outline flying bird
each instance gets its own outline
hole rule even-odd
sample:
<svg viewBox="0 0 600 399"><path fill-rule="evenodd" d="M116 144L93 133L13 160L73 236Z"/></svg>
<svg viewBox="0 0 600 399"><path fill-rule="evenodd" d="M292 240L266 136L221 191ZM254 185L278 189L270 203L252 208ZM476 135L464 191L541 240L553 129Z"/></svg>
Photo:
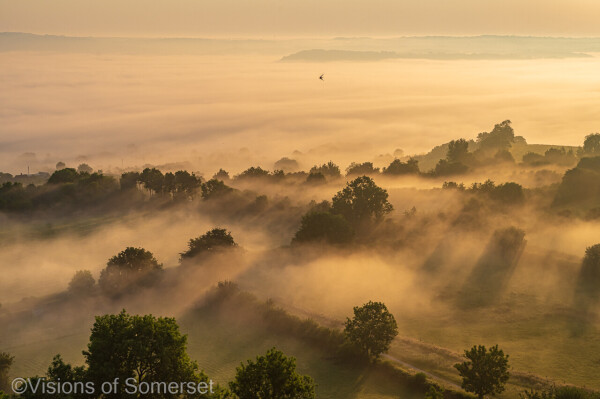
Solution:
<svg viewBox="0 0 600 399"><path fill-rule="evenodd" d="M320 80L324 81L324 74L321 74L319 78Z"/></svg>

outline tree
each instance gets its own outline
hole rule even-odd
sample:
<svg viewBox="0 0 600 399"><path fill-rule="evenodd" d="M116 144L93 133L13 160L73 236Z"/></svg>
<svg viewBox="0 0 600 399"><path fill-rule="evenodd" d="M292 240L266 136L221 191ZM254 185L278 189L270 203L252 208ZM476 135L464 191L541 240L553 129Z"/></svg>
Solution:
<svg viewBox="0 0 600 399"><path fill-rule="evenodd" d="M88 369L87 378L99 387L104 381L112 381L116 378L123 382L129 378L134 378L138 384L142 382L208 382L206 375L198 370L197 364L190 359L186 351L187 343L187 336L180 333L179 328L174 318L155 317L151 315L130 315L123 310L119 315L106 315L97 317L93 326L87 350L83 352ZM119 394L124 394L125 385L121 383L119 389ZM176 397L179 395L165 395L164 397Z"/></svg>
<svg viewBox="0 0 600 399"><path fill-rule="evenodd" d="M448 146L447 159L450 162L462 162L466 159L469 152L468 150L469 144L466 139L460 138L462 139L454 140L450 141Z"/></svg>
<svg viewBox="0 0 600 399"><path fill-rule="evenodd" d="M366 356L370 359L377 359L379 355L388 351L391 343L398 333L397 324L394 317L383 303L370 301L361 307L354 307L354 317L346 319L344 332L347 339L361 349Z"/></svg>
<svg viewBox="0 0 600 399"><path fill-rule="evenodd" d="M407 162L403 162L398 159L393 160L388 167L383 169L383 174L392 175L415 174L419 174L420 170L419 171L418 160L414 159L415 158L410 158Z"/></svg>
<svg viewBox="0 0 600 399"><path fill-rule="evenodd" d="M162 266L154 257L152 253L142 248L128 247L108 260L106 268L102 271L98 282L101 289L106 293L112 295L117 295L121 294L125 291L135 290L135 288L152 286L162 274Z"/></svg>
<svg viewBox="0 0 600 399"><path fill-rule="evenodd" d="M300 166L298 162L296 160L288 158L289 157L284 157L274 163L274 169L278 169L282 170L286 172L294 172L298 170Z"/></svg>
<svg viewBox="0 0 600 399"><path fill-rule="evenodd" d="M346 187L335 195L332 200L332 213L341 215L353 224L358 224L373 220L378 222L385 215L393 210L392 205L387 201L388 195L386 190L376 185L371 177L361 176L348 183Z"/></svg>
<svg viewBox="0 0 600 399"><path fill-rule="evenodd" d="M140 173L138 172L126 172L121 175L120 182L120 187L123 191L136 189L137 187L137 182L140 181Z"/></svg>
<svg viewBox="0 0 600 399"><path fill-rule="evenodd" d="M57 162L56 166L56 170L60 170L65 168L66 166L66 164L64 162L60 161L58 162Z"/></svg>
<svg viewBox="0 0 600 399"><path fill-rule="evenodd" d="M320 172L323 176L333 178L337 178L341 177L340 167L331 161L327 163L319 166L315 165L310 169L309 173L318 173Z"/></svg>
<svg viewBox="0 0 600 399"><path fill-rule="evenodd" d="M159 170L155 168L145 168L142 172L140 176L140 180L143 184L146 189L151 193L159 194L163 193L164 177L163 173Z"/></svg>
<svg viewBox="0 0 600 399"><path fill-rule="evenodd" d="M226 185L223 181L214 178L201 185L202 197L205 201L212 198L217 198L227 194L233 191L233 188Z"/></svg>
<svg viewBox="0 0 600 399"><path fill-rule="evenodd" d="M77 171L80 173L85 173L90 174L93 172L93 168L88 165L89 164L83 163L78 166Z"/></svg>
<svg viewBox="0 0 600 399"><path fill-rule="evenodd" d="M223 181L231 179L230 178L229 173L223 169L221 167L218 172L213 175L212 179L221 180Z"/></svg>
<svg viewBox="0 0 600 399"><path fill-rule="evenodd" d="M469 350L465 350L465 356L468 360L462 363L458 363L453 366L459 371L462 378L462 387L465 391L475 393L479 399L483 399L486 395L490 395L494 396L504 391L504 386L510 377L508 360L508 356L496 345L487 350L483 345L474 346Z"/></svg>
<svg viewBox="0 0 600 399"><path fill-rule="evenodd" d="M237 179L258 178L262 178L270 176L268 171L263 169L259 166L257 167L251 167L247 169L237 176L236 177Z"/></svg>
<svg viewBox="0 0 600 399"><path fill-rule="evenodd" d="M309 212L302 217L300 229L296 233L291 243L322 242L330 244L342 244L350 242L354 236L354 232L349 222L340 215L334 215L329 212Z"/></svg>
<svg viewBox="0 0 600 399"><path fill-rule="evenodd" d="M89 293L92 291L95 285L95 280L89 270L81 270L76 272L69 284L68 290L72 293L77 295Z"/></svg>
<svg viewBox="0 0 600 399"><path fill-rule="evenodd" d="M477 141L481 149L506 149L511 146L515 139L514 131L511 125L511 120L506 120L496 125L492 131L488 133L480 133L477 137Z"/></svg>
<svg viewBox="0 0 600 399"><path fill-rule="evenodd" d="M230 232L225 229L218 228L214 228L201 236L193 239L190 239L188 245L188 250L185 252L180 254L182 260L189 258L193 258L201 254L214 253L218 251L234 248L237 246Z"/></svg>
<svg viewBox="0 0 600 399"><path fill-rule="evenodd" d="M232 392L240 399L315 399L315 385L313 379L306 375L301 375L296 372L296 360L292 357L287 357L280 351L272 348L263 356L258 356L255 362L250 360L238 367L234 381L229 384Z"/></svg>
<svg viewBox="0 0 600 399"><path fill-rule="evenodd" d="M326 183L326 179L322 172L310 172L306 179L306 183L311 184L321 184Z"/></svg>
<svg viewBox="0 0 600 399"><path fill-rule="evenodd" d="M8 392L10 388L10 384L8 378L8 374L11 367L14 361L14 357L8 353L4 352L0 352L0 391Z"/></svg>
<svg viewBox="0 0 600 399"><path fill-rule="evenodd" d="M63 168L55 171L49 178L47 184L55 184L72 183L76 181L79 177L79 176L76 170L72 168Z"/></svg>
<svg viewBox="0 0 600 399"><path fill-rule="evenodd" d="M355 175L363 175L378 174L380 169L374 167L372 162L356 163L352 162L346 170L346 176Z"/></svg>
<svg viewBox="0 0 600 399"><path fill-rule="evenodd" d="M586 136L583 145L583 153L586 155L600 155L600 133L594 133Z"/></svg>
<svg viewBox="0 0 600 399"><path fill-rule="evenodd" d="M600 284L600 244L596 244L586 248L585 254L579 274L577 287L578 291L577 293L580 298L588 300L591 299L598 299L600 296L598 293L598 288Z"/></svg>

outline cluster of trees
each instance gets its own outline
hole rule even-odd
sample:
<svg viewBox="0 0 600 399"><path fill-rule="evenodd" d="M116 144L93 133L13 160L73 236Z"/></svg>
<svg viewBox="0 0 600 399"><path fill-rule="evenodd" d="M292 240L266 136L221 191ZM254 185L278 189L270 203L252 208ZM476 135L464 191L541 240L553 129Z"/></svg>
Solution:
<svg viewBox="0 0 600 399"><path fill-rule="evenodd" d="M155 287L160 282L164 272L163 265L159 263L152 253L143 248L128 247L109 259L98 280L98 287L103 294L112 297L118 297L124 294L134 293L142 289ZM221 228L214 228L200 236L189 240L188 249L180 254L180 260L182 264L191 260L209 256L222 251L238 248L230 232ZM96 282L91 272L87 270L80 270L75 273L69 284L68 290L71 294L79 296L93 294Z"/></svg>
<svg viewBox="0 0 600 399"><path fill-rule="evenodd" d="M330 244L341 244L351 242L355 234L368 229L372 225L382 220L386 214L390 213L394 209L388 200L388 194L386 190L376 185L372 178L365 176L360 176L348 183L345 188L340 191L332 198L331 205L327 203L321 206L319 211L311 211L302 217L300 226L291 243L324 242Z"/></svg>
<svg viewBox="0 0 600 399"><path fill-rule="evenodd" d="M442 188L445 189L454 189L467 192L486 197L492 200L508 205L515 205L522 204L525 200L525 196L523 188L520 184L513 182L508 182L497 185L489 179L482 183L474 183L467 189L464 184L451 181L443 183Z"/></svg>
<svg viewBox="0 0 600 399"><path fill-rule="evenodd" d="M572 149L567 151L564 147L560 148L550 148L542 155L537 153L529 152L522 156L522 163L530 166L541 166L553 164L563 166L571 166L577 162L577 158Z"/></svg>

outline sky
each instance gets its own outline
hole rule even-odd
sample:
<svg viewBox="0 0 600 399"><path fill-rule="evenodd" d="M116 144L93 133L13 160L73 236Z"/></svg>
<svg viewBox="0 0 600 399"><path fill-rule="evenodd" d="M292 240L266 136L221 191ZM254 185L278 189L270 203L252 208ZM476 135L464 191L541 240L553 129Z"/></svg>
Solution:
<svg viewBox="0 0 600 399"><path fill-rule="evenodd" d="M98 36L158 36L265 37L362 35L381 36L406 35L463 35L496 34L545 36L600 36L600 25L596 22L600 11L600 3L596 0L101 0L0 0L0 31L14 31L47 34Z"/></svg>

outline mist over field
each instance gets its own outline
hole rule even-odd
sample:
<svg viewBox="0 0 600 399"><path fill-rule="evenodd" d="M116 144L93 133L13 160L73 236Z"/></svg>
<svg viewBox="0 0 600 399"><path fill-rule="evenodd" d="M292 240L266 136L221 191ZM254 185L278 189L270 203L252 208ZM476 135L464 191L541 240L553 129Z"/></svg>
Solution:
<svg viewBox="0 0 600 399"><path fill-rule="evenodd" d="M510 355L511 378L499 398L516 398L526 390L545 392L570 386L596 399L600 388L600 325L597 290L600 283L600 133L600 40L591 38L485 36L463 37L308 37L263 39L131 38L0 33L0 350L15 356L9 372L0 368L0 386L9 377L44 375L57 352L75 366L84 365L87 341L95 316L127 310L130 314L175 317L187 339L191 359L226 388L240 363L275 346L298 358L298 369L315 377L317 398L422 398L430 387L445 388L445 398L468 398L455 365L474 344L498 345ZM399 329L381 358L366 361L351 350L343 332L354 308L373 301L386 304Z"/></svg>

